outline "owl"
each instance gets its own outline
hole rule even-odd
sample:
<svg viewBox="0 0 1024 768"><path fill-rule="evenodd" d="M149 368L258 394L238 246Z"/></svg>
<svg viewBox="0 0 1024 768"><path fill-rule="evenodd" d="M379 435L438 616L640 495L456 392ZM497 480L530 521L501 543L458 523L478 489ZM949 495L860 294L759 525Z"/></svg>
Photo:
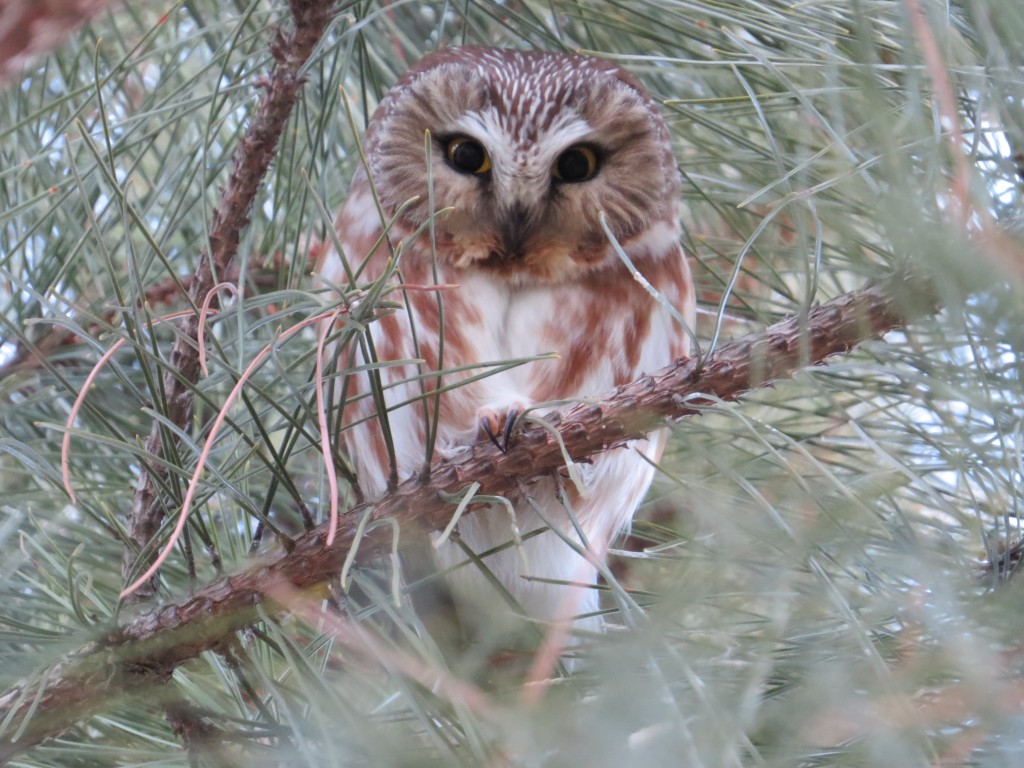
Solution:
<svg viewBox="0 0 1024 768"><path fill-rule="evenodd" d="M364 141L365 165L356 174L335 225L343 254L329 246L318 270L326 284L345 284L347 269L362 266L361 281L377 279L397 265L387 298L401 305L368 325L367 342L348 351L340 365L362 370L348 381L341 438L365 495L371 499L423 470L429 436L442 458L487 435L503 450L518 416L543 414L554 403L598 396L689 353L688 333L636 279L615 250L619 245L645 279L693 325L694 289L680 241L678 212L680 183L667 128L653 100L635 78L612 62L578 55L481 47L452 47L425 56L386 94L370 120ZM574 621L577 629L600 629L598 568L615 536L630 521L649 484L667 438L663 430L584 463L578 483L557 475L531 479L514 496L460 518L456 540L437 541L436 554L462 615L513 601L520 614L533 622ZM378 409L386 409L389 436L382 431Z"/></svg>

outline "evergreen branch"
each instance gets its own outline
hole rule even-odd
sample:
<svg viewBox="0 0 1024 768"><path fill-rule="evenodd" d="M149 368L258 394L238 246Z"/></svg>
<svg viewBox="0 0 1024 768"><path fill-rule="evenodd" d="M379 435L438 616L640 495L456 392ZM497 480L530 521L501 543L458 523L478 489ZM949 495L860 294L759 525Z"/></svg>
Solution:
<svg viewBox="0 0 1024 768"><path fill-rule="evenodd" d="M264 92L254 117L236 152L232 169L211 225L208 249L201 254L198 267L189 287L189 300L194 308L201 305L209 292L228 270L237 252L241 232L249 221L249 213L260 185L275 155L280 137L304 82L303 67L322 37L333 13L334 3L315 0L291 0L290 5L295 27L289 35L277 29L270 50L276 62L270 76L263 82ZM165 504L157 492L167 479L155 463L140 472L133 501L122 568L126 583L132 580L131 574L143 572L152 562L154 554L148 546L166 515ZM170 422L187 431L192 420L194 405L193 389L200 376L199 352L196 342L201 314L196 309L174 342L163 379L164 411ZM145 444L147 452L158 459L164 456L164 443L175 439L155 420ZM155 592L155 583L151 581L135 591L129 599L139 601L151 598Z"/></svg>
<svg viewBox="0 0 1024 768"><path fill-rule="evenodd" d="M30 340L14 340L14 352L0 364L0 380L9 376L22 375L43 367L44 363L58 357L57 353L78 345L83 338L81 334L62 326L51 326L41 338ZM182 289L188 291L194 281L194 276L168 276L145 288L145 304L150 307L158 307L176 302ZM275 257L273 265L268 267L259 262L250 264L244 280L258 291L273 289L279 285L280 257ZM235 283L242 277L237 265L232 264L221 278L224 282ZM97 337L103 329L95 319L91 320L86 316L85 330ZM102 321L111 325L117 321L119 314L115 309L103 312Z"/></svg>
<svg viewBox="0 0 1024 768"><path fill-rule="evenodd" d="M453 512L452 495L475 481L482 495L501 495L513 491L518 482L564 468L563 449L577 462L641 437L670 419L694 415L717 402L734 400L754 389L766 386L906 324L912 318L936 312L939 305L931 282L917 275L899 274L811 309L806 316L787 319L761 332L727 344L705 359L687 358L617 389L598 402L569 406L545 416L560 437L539 426L526 426L503 455L487 440L473 444L459 458L437 463L425 480L409 480L379 501L358 506L343 517L332 544L328 546L326 523L298 538L287 553L204 587L179 600L144 613L73 653L40 681L23 683L0 696L0 722L11 723L14 737L0 742L0 762L71 727L76 722L98 713L109 698L141 696L156 683L168 680L175 669L205 651L223 647L235 632L259 620L258 608L271 616L288 608L275 604L272 595L288 590L321 588L339 569L354 545L362 562L390 549L392 528L383 521L394 520L406 530L441 530Z"/></svg>

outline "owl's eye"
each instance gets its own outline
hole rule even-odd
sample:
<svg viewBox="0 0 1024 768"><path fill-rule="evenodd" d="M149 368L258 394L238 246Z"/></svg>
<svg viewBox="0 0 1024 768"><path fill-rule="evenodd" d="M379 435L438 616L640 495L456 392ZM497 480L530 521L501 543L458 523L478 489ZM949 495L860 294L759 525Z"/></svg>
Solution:
<svg viewBox="0 0 1024 768"><path fill-rule="evenodd" d="M598 168L598 159L596 151L591 147L584 145L578 145L569 148L559 155L555 162L552 172L555 179L562 182L573 183L587 181L596 175Z"/></svg>
<svg viewBox="0 0 1024 768"><path fill-rule="evenodd" d="M445 154L450 165L456 170L463 173L480 175L488 172L491 168L490 158L484 147L476 140L466 137L457 137L448 141L445 147Z"/></svg>

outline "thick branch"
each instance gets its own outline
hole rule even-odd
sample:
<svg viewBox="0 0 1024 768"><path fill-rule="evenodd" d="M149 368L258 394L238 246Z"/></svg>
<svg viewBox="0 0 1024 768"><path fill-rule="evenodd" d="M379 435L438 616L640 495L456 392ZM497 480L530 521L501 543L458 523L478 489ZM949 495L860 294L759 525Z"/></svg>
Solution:
<svg viewBox="0 0 1024 768"><path fill-rule="evenodd" d="M287 554L211 584L185 598L135 618L75 654L50 675L42 693L23 685L0 696L0 723L12 715L20 721L37 701L33 718L17 742L0 742L0 760L61 731L96 711L113 695L133 695L155 680L166 680L177 666L227 641L233 632L257 620L256 605L271 613L282 610L268 598L286 584L289 590L317 588L337 572L355 542L357 524L368 514L371 521L395 520L407 530L438 529L447 522L455 506L444 497L479 481L481 494L510 493L518 481L559 469L564 462L558 441L544 428L527 426L504 455L487 441L472 445L459 460L436 464L426 482L409 481L377 503L360 505L344 516L332 546L326 546L327 528L323 525L299 538ZM668 419L692 415L716 399L733 400L754 388L765 386L905 324L909 318L936 311L936 302L928 282L903 276L845 295L811 310L806 318L785 320L760 333L727 344L701 363L687 358L612 392L598 403L565 408L546 417L555 426L568 453L578 461L643 435ZM357 544L360 561L391 547L391 528L369 525Z"/></svg>
<svg viewBox="0 0 1024 768"><path fill-rule="evenodd" d="M252 121L235 154L233 166L211 226L208 251L203 252L189 288L189 298L194 307L200 305L219 279L223 279L238 249L240 233L248 223L251 208L260 184L274 156L279 139L304 81L301 69L320 40L333 13L334 3L322 0L293 0L290 4L295 26L289 36L277 29L271 48L276 64L264 87L264 92ZM138 479L128 527L128 540L122 565L126 581L131 579L130 574L147 568L156 554L146 548L164 520L166 509L157 489L168 480L166 470L156 469L158 461L142 469ZM200 371L197 338L199 319L197 312L187 321L172 348L163 384L167 418L182 430L188 430L193 417L194 399L192 389L199 379ZM158 459L164 456L164 441L174 441L172 433L155 420L145 445L147 452ZM155 581L137 589L129 599L139 601L151 598L155 592Z"/></svg>

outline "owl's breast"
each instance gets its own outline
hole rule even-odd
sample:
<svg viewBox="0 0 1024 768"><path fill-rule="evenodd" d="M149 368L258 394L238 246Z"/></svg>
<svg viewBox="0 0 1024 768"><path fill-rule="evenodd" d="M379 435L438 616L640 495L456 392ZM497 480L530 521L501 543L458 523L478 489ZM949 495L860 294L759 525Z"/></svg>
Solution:
<svg viewBox="0 0 1024 768"><path fill-rule="evenodd" d="M635 378L639 373L659 368L671 361L670 335L681 331L639 287L627 272L616 279L587 280L574 283L513 286L480 275L468 274L458 280L460 286L454 306L462 305L462 311L446 315L446 326L467 317L475 322L463 324L458 333L464 339L463 364L491 361L523 360L553 353L554 357L530 361L481 380L481 389L519 392L521 398L536 402L597 395Z"/></svg>

